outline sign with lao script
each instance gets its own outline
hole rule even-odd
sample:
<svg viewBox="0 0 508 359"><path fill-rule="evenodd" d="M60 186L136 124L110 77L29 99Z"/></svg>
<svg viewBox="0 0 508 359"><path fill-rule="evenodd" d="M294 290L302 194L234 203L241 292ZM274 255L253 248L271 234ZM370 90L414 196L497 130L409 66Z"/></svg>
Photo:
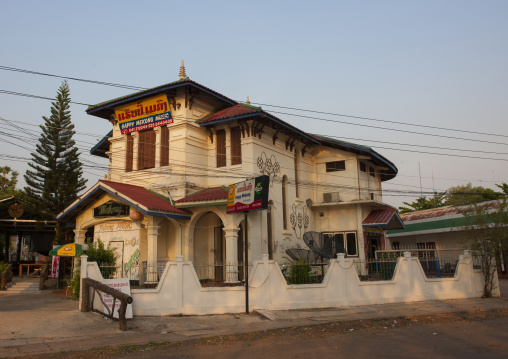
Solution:
<svg viewBox="0 0 508 359"><path fill-rule="evenodd" d="M266 209L268 205L269 176L265 175L239 183L233 184L229 186L227 205L227 213L245 212L253 210Z"/></svg>
<svg viewBox="0 0 508 359"><path fill-rule="evenodd" d="M94 208L94 217L105 217L124 216L129 215L129 206L121 203L117 203L112 201L109 201L99 206Z"/></svg>
<svg viewBox="0 0 508 359"><path fill-rule="evenodd" d="M114 289L118 290L130 296L131 296L130 284L128 278L122 278L118 279L104 279L102 283L107 286ZM106 293L102 293L103 302L104 306L104 313L111 313L111 310L113 310L113 318L119 318L118 312L121 304L121 301ZM126 319L130 319L133 318L132 309L132 304L128 304L126 311ZM112 307L114 302L114 308Z"/></svg>
<svg viewBox="0 0 508 359"><path fill-rule="evenodd" d="M119 107L115 108L116 117L122 134L127 134L173 123L173 119L170 110L169 103L165 95L161 95L144 100L132 103Z"/></svg>

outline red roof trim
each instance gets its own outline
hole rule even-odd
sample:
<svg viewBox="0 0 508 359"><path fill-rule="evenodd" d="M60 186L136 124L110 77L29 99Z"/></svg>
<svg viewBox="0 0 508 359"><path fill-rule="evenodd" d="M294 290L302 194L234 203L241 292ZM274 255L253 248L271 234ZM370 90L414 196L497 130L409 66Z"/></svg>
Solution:
<svg viewBox="0 0 508 359"><path fill-rule="evenodd" d="M251 107L244 106L243 104L239 104L234 106L221 110L209 116L204 119L199 121L200 124L228 118L250 114L259 113L264 112L260 108L256 109Z"/></svg>
<svg viewBox="0 0 508 359"><path fill-rule="evenodd" d="M106 185L118 193L115 194L120 194L128 198L133 202L147 208L148 210L155 211L170 212L185 215L190 215L190 212L174 207L171 203L171 201L153 193L143 187L127 184L104 180L100 180L99 183Z"/></svg>
<svg viewBox="0 0 508 359"><path fill-rule="evenodd" d="M226 201L227 199L228 192L227 188L223 187L217 187L215 188L205 189L178 200L175 202L178 204L190 202L218 201Z"/></svg>

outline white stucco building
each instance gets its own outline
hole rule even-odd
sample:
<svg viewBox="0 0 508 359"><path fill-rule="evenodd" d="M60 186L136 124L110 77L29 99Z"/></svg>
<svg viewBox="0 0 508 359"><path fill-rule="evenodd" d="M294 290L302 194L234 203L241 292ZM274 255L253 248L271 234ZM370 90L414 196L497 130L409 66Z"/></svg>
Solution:
<svg viewBox="0 0 508 359"><path fill-rule="evenodd" d="M58 216L58 221L75 223L76 242L83 243L86 237L99 239L116 247L121 265L153 264L175 259L179 255L198 266L243 263L244 235L248 230L250 260L259 260L263 254L268 254L270 259L283 260L287 248L305 248L302 237L305 232L314 231L330 234L344 246L348 257L371 258L375 249L385 249L385 229L402 226L396 210L383 202L382 183L397 176L397 167L371 148L307 133L257 107L237 102L187 78L183 66L178 81L91 106L87 109L87 113L111 122L112 130L90 153L109 158L109 170L104 179L98 182ZM269 209L249 212L247 226L242 213L226 214L227 186L259 175L269 175ZM235 278L242 280L242 271Z"/></svg>

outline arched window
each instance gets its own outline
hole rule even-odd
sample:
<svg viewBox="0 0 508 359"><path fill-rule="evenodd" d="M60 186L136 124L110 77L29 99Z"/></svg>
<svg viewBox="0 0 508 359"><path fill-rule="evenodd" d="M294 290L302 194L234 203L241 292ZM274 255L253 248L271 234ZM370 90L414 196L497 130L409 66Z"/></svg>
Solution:
<svg viewBox="0 0 508 359"><path fill-rule="evenodd" d="M282 181L282 195L283 225L283 229L286 230L288 229L287 218L287 203L288 183L288 179L286 175L284 175Z"/></svg>

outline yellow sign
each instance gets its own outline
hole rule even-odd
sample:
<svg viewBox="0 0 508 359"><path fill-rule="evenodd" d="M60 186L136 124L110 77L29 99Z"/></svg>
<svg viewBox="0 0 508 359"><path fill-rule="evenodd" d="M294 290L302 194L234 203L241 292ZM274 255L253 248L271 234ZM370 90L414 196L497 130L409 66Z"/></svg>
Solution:
<svg viewBox="0 0 508 359"><path fill-rule="evenodd" d="M116 117L120 126L121 132L123 134L139 131L173 123L168 100L165 95L160 95L148 99L116 108L115 111Z"/></svg>

